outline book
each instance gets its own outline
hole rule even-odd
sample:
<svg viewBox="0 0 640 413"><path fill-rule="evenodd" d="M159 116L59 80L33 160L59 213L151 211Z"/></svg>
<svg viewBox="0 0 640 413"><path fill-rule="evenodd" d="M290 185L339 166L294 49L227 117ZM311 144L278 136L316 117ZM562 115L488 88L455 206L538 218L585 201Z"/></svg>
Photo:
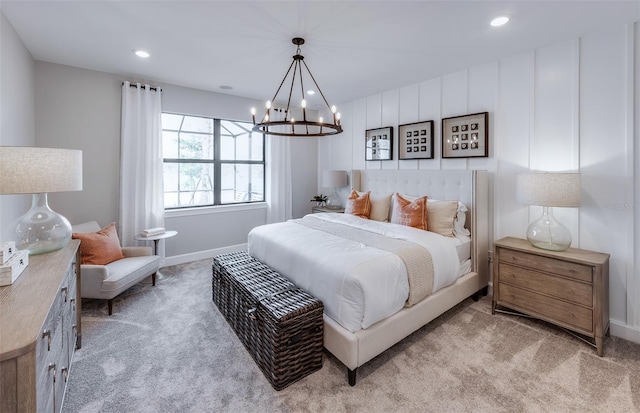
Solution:
<svg viewBox="0 0 640 413"><path fill-rule="evenodd" d="M12 256L16 250L15 247L15 242L11 241L9 242L0 242L0 265L2 265L6 263Z"/></svg>
<svg viewBox="0 0 640 413"><path fill-rule="evenodd" d="M151 236L158 235L165 233L165 228L161 227L156 227L154 228L144 229L141 233L142 236L147 237Z"/></svg>
<svg viewBox="0 0 640 413"><path fill-rule="evenodd" d="M0 265L0 286L6 286L12 284L21 274L28 264L28 259L29 255L27 250L19 250L14 252L14 253L8 261L2 265Z"/></svg>

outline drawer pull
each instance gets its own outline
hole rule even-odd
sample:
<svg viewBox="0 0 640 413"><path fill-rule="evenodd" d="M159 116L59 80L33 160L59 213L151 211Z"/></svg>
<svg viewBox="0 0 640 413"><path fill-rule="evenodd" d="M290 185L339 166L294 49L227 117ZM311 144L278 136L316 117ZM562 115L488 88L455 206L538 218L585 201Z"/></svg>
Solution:
<svg viewBox="0 0 640 413"><path fill-rule="evenodd" d="M47 329L45 330L44 330L42 334L42 338L47 338L47 350L50 351L51 343L51 331Z"/></svg>
<svg viewBox="0 0 640 413"><path fill-rule="evenodd" d="M60 291L64 293L64 301L67 302L68 294L67 295L68 289L68 287L62 287Z"/></svg>
<svg viewBox="0 0 640 413"><path fill-rule="evenodd" d="M55 384L56 379L56 375L57 371L56 370L56 364L54 363L50 363L48 367L48 371L54 370L53 371L53 380Z"/></svg>

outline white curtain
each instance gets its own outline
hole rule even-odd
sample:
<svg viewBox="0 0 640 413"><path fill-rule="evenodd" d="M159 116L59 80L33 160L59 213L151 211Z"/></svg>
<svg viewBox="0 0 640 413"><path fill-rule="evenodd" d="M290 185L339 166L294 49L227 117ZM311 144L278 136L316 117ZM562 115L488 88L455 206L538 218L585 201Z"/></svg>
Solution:
<svg viewBox="0 0 640 413"><path fill-rule="evenodd" d="M267 223L272 223L285 221L292 218L292 199L291 168L290 138L288 137L266 135L267 170L266 179L266 200L268 205L267 216ZM271 115L273 120L282 120L285 114L280 110L271 110Z"/></svg>
<svg viewBox="0 0 640 413"><path fill-rule="evenodd" d="M144 229L164 226L164 203L161 111L161 91L148 85L132 84L124 81L122 88L121 145L120 190L120 218L121 222L120 235L121 241L124 246L134 245L133 237ZM162 250L157 255L164 255Z"/></svg>

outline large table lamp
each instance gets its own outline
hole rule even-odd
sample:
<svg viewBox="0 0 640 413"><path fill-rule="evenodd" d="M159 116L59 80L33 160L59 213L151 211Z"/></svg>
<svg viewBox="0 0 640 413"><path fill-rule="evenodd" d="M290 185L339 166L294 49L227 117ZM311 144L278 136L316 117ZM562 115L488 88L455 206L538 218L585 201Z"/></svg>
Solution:
<svg viewBox="0 0 640 413"><path fill-rule="evenodd" d="M330 209L340 209L342 206L342 202L340 197L337 192L337 188L341 188L347 186L347 171L341 170L335 170L331 171L325 171L323 174L323 187L331 188L332 192L328 197L326 203L326 207Z"/></svg>
<svg viewBox="0 0 640 413"><path fill-rule="evenodd" d="M553 207L579 207L581 199L580 173L570 173L542 172L540 173L527 173L517 174L516 185L516 193L517 201L524 204L543 206L543 211L541 217L529 225L527 232L527 238L533 246L544 249L558 251L566 250L570 246L572 241L571 234L568 228L554 218L553 213Z"/></svg>
<svg viewBox="0 0 640 413"><path fill-rule="evenodd" d="M17 249L28 250L30 255L43 253L63 248L71 238L72 229L68 219L50 209L46 193L53 192L78 191L82 189L82 150L30 147L0 146L0 194L32 194L32 206L27 212L12 223L7 233L16 244Z"/></svg>

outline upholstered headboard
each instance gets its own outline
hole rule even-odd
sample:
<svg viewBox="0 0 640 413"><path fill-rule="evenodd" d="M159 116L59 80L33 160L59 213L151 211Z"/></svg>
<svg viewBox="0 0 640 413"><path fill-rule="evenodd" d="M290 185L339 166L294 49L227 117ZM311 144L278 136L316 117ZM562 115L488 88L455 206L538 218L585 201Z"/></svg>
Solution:
<svg viewBox="0 0 640 413"><path fill-rule="evenodd" d="M487 285L489 274L488 262L489 242L488 211L488 172L476 170L351 170L351 187L363 191L370 191L374 193L389 193L398 192L413 196L420 196L427 195L430 199L447 200L458 200L468 207L466 226L471 232L472 242L472 270L479 273L483 282Z"/></svg>

